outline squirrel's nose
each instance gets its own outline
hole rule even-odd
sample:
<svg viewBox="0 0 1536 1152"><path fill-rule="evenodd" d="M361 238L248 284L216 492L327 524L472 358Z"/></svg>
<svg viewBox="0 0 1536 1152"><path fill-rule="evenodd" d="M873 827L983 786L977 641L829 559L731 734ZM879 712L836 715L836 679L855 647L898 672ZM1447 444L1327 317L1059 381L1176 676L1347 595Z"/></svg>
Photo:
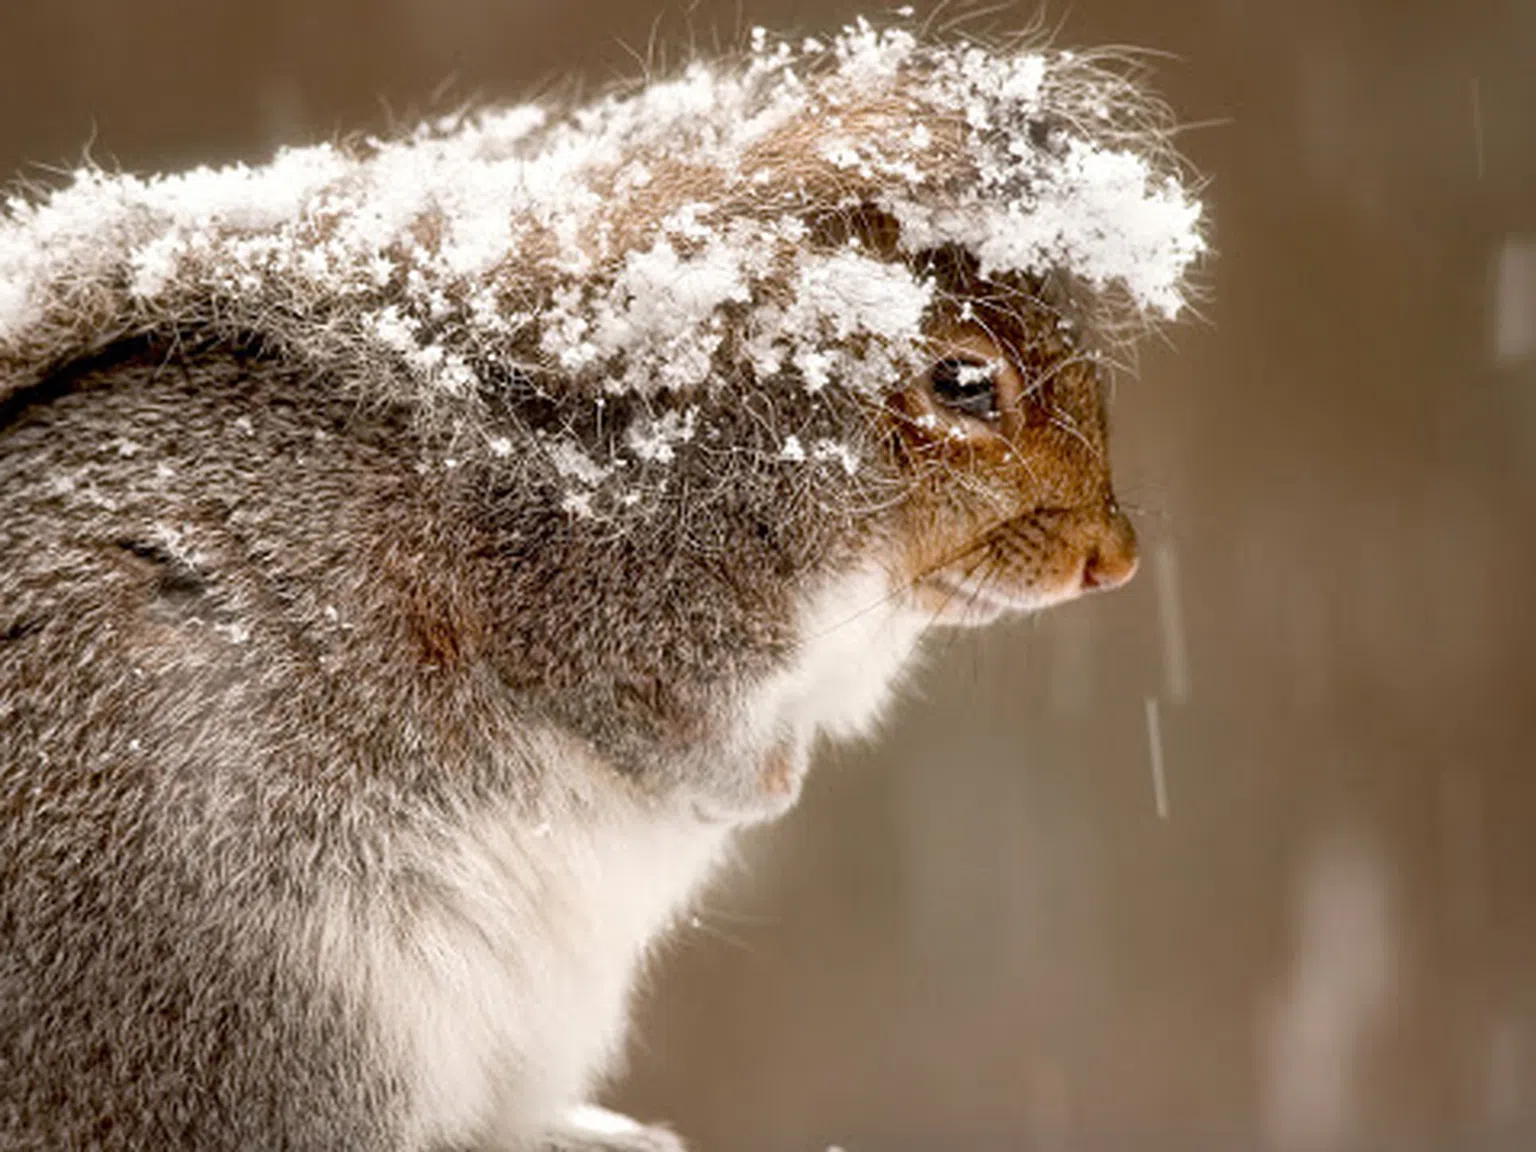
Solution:
<svg viewBox="0 0 1536 1152"><path fill-rule="evenodd" d="M1118 508L1111 506L1108 516L1092 537L1082 574L1082 586L1084 590L1109 589L1123 585L1131 579L1138 567L1138 553L1134 529L1128 519Z"/></svg>

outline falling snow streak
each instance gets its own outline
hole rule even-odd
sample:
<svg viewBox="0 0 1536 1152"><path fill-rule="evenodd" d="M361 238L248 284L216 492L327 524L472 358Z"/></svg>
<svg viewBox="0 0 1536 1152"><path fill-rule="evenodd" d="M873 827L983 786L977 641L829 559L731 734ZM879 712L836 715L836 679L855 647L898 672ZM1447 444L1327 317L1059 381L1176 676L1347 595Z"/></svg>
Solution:
<svg viewBox="0 0 1536 1152"><path fill-rule="evenodd" d="M1494 258L1492 294L1492 355L1495 366L1508 367L1536 359L1536 238L1511 236L1505 238Z"/></svg>
<svg viewBox="0 0 1536 1152"><path fill-rule="evenodd" d="M1148 696L1145 700L1146 720L1156 808L1159 818L1166 821L1170 814L1168 793L1164 769L1163 748L1159 703L1155 697Z"/></svg>

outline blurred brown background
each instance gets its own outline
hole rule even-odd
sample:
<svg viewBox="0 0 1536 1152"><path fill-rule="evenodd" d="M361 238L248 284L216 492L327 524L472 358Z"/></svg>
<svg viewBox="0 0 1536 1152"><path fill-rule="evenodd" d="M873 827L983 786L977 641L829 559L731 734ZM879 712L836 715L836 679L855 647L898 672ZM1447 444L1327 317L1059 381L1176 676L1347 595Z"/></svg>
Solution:
<svg viewBox="0 0 1536 1152"><path fill-rule="evenodd" d="M799 811L758 837L657 971L620 1104L677 1125L704 1152L975 1150L1510 1150L1536 1148L1536 612L1536 4L1529 0L1079 0L1046 12L1062 43L1132 43L1162 50L1157 83L1191 123L1186 149L1208 176L1217 245L1203 317L1145 349L1139 378L1120 382L1116 411L1121 492L1139 511L1147 565L1131 590L987 634L939 644L908 705L875 747L827 754ZM648 43L707 46L753 23L820 32L862 9L853 4L750 0L673 5L545 0L4 0L0 5L0 173L73 163L84 153L134 169L244 158L480 96L510 98L633 72ZM1017 27L1037 14L1025 6L980 19L979 27ZM1160 818L1153 764L1161 760L1167 818Z"/></svg>

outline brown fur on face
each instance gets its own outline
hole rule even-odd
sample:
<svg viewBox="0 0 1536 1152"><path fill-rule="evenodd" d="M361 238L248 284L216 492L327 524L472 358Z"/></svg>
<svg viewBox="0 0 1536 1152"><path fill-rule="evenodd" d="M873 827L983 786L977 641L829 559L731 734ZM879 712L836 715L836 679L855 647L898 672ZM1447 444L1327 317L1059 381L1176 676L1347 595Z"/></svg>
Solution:
<svg viewBox="0 0 1536 1152"><path fill-rule="evenodd" d="M1009 608L1037 608L1129 581L1138 566L1134 531L1113 497L1107 442L1107 423L1098 366L1078 349L1054 311L1014 290L971 282L964 299L930 335L936 364L950 358L996 363L996 415L988 419L949 409L934 391L932 370L892 396L889 408L894 443L902 468L913 479L904 507L904 541L893 563L920 606L942 622L984 623Z"/></svg>

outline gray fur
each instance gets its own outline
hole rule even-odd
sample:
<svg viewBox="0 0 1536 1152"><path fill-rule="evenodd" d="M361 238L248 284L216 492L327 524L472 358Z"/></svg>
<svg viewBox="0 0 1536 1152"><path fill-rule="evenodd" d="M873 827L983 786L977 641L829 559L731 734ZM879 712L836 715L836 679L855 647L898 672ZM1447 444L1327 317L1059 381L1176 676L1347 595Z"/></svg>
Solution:
<svg viewBox="0 0 1536 1152"><path fill-rule="evenodd" d="M555 722L642 785L641 798L661 813L686 786L734 789L728 736L706 687L763 669L786 649L786 598L815 549L814 521L776 521L768 539L749 526L771 510L744 500L712 520L718 535L699 544L660 535L645 549L552 507L556 492L505 487L482 465L446 470L400 412L361 408L253 351L139 340L56 377L14 406L0 438L0 605L0 899L6 943L0 975L0 1127L6 1147L399 1147L401 1086L351 1007L315 983L293 940L305 909L338 884L378 916L408 918L412 900L430 900L432 880L391 870L391 841L483 804L533 812L559 775L530 733Z"/></svg>

